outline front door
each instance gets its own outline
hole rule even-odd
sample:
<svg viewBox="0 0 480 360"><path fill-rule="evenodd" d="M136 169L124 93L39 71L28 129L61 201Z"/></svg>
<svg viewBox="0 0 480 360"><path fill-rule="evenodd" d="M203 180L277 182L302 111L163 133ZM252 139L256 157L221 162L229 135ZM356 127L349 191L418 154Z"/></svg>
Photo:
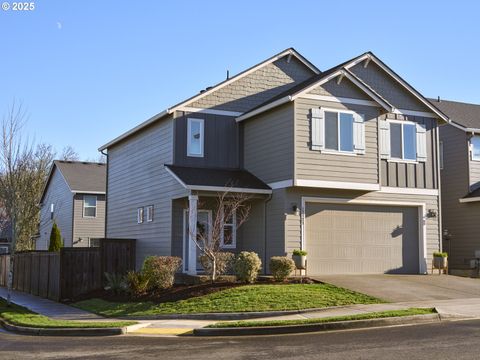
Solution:
<svg viewBox="0 0 480 360"><path fill-rule="evenodd" d="M211 227L212 219L212 210L198 210L197 215L197 239L200 238L198 234L207 233L209 234L209 239L211 242L212 231ZM183 263L183 268L184 272L188 272L188 261L190 256L188 243L189 235L188 209L184 210L183 222L184 226L183 245L183 252L184 256ZM197 272L202 272L203 269L199 260L202 254L201 250L197 248L196 252L197 262Z"/></svg>

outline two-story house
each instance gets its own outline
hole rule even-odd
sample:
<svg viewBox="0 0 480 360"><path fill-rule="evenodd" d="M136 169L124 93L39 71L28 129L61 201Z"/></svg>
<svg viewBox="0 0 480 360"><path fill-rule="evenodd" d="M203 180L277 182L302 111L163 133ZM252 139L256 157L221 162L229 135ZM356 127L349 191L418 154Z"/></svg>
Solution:
<svg viewBox="0 0 480 360"><path fill-rule="evenodd" d="M64 247L83 247L98 246L98 238L105 238L105 214L106 204L105 199L106 177L106 165L99 163L68 161L54 161L47 179L40 201L40 223L39 234L36 240L36 250L47 250L49 246L51 230L54 222L59 226Z"/></svg>
<svg viewBox="0 0 480 360"><path fill-rule="evenodd" d="M480 213L480 105L436 99L430 101L451 119L450 125L442 127L440 133L440 143L442 151L441 164L443 227L446 233L444 240L444 248L449 254L450 271L455 272L463 272L471 267L470 262L475 256L475 252L480 250L480 239L477 234L480 229L479 217Z"/></svg>
<svg viewBox="0 0 480 360"><path fill-rule="evenodd" d="M176 255L184 259L183 271L194 274L198 271L197 250L193 241L197 223L208 224L212 216L212 196L226 190L252 194L250 219L237 232L235 216L224 224L225 230L234 233L222 247L235 252L245 250L258 252L265 265L271 256L290 254L295 248L308 250L308 274L353 273L425 273L434 251L441 250L439 155L438 129L448 118L372 53L368 52L323 72L319 70L295 50L290 48L255 66L164 111L101 147L101 151L108 151L106 237L137 238L137 266L148 255Z"/></svg>

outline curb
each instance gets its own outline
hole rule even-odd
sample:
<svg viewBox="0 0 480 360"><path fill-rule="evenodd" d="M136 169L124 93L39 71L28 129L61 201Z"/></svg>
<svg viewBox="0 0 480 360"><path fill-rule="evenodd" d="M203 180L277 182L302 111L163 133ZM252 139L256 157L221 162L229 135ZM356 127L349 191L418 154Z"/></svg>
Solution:
<svg viewBox="0 0 480 360"><path fill-rule="evenodd" d="M257 335L268 335L279 334L300 333L326 331L355 329L401 325L410 325L431 323L440 322L441 318L439 314L429 314L425 315L419 315L399 317L358 320L330 322L316 324L296 325L261 327L229 328L204 328L194 329L193 334L196 336L234 336Z"/></svg>
<svg viewBox="0 0 480 360"><path fill-rule="evenodd" d="M119 335L126 334L131 326L126 327L116 328L37 328L20 326L11 324L0 318L0 325L5 329L9 331L25 335L48 336L106 336Z"/></svg>
<svg viewBox="0 0 480 360"><path fill-rule="evenodd" d="M309 313L316 312L321 312L336 309L348 308L353 305L347 305L345 306L337 306L321 308L315 308L296 310L275 311L245 312L217 313L202 313L180 314L170 314L146 316L134 316L116 317L117 319L128 320L179 320L234 320L239 320L260 318Z"/></svg>

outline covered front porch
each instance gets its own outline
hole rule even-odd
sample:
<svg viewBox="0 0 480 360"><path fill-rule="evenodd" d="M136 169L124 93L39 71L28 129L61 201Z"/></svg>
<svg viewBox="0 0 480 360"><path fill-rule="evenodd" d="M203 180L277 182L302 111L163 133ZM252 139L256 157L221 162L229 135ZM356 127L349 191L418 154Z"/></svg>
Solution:
<svg viewBox="0 0 480 360"><path fill-rule="evenodd" d="M200 260L202 239L217 244L220 251L236 253L243 251L256 251L262 259L265 253L265 203L270 197L272 190L260 180L244 170L231 170L183 167L167 165L167 171L188 190L188 195L177 198L172 200L172 254L183 259L182 272L191 275L202 274L204 270ZM249 210L248 218L244 221L233 210L228 216L224 216L223 211L224 204L228 203L229 199L236 199L242 195Z"/></svg>

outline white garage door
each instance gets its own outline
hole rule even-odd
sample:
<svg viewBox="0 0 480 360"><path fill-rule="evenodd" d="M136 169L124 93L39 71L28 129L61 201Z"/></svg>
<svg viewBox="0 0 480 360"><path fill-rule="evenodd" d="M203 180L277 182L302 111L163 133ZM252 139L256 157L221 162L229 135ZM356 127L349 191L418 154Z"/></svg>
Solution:
<svg viewBox="0 0 480 360"><path fill-rule="evenodd" d="M403 207L337 204L307 203L306 208L305 241L308 254L308 273L312 275L331 274L405 273L419 273L418 209L414 207Z"/></svg>

